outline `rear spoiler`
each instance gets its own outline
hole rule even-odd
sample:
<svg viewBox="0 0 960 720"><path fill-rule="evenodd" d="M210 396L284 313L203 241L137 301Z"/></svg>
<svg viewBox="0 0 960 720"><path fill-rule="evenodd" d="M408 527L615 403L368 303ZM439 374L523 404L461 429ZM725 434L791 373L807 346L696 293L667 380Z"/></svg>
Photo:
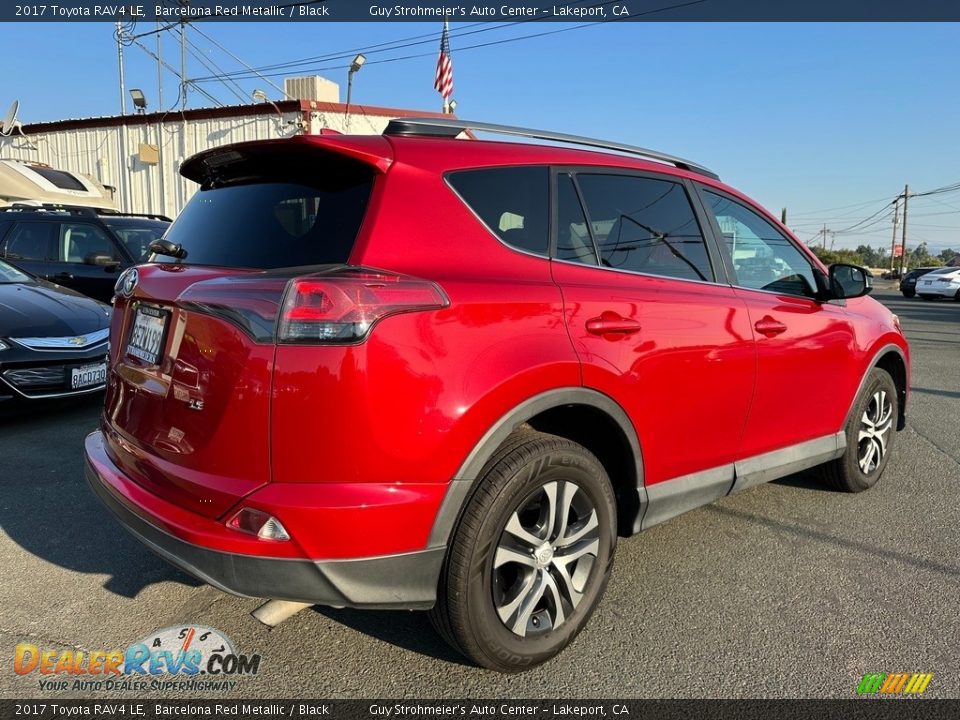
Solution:
<svg viewBox="0 0 960 720"><path fill-rule="evenodd" d="M267 162L282 162L284 167L292 163L304 168L313 161L312 154L333 156L356 161L381 173L385 173L393 161L392 145L381 136L315 135L298 135L289 138L239 143L208 149L190 157L179 167L181 175L206 187L214 186L220 183L241 182L252 175L259 176L255 168L263 168Z"/></svg>

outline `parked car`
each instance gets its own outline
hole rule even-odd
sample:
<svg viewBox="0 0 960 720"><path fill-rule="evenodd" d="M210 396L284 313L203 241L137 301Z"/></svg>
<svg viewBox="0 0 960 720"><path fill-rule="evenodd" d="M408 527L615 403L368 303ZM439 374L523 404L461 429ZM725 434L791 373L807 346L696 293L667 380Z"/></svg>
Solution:
<svg viewBox="0 0 960 720"><path fill-rule="evenodd" d="M917 282L920 277L937 269L934 267L921 267L908 271L899 284L899 288L904 297L911 298L916 295L916 290Z"/></svg>
<svg viewBox="0 0 960 720"><path fill-rule="evenodd" d="M72 291L33 277L0 260L0 387L0 403L69 397L103 391L106 380L110 307Z"/></svg>
<svg viewBox="0 0 960 720"><path fill-rule="evenodd" d="M7 208L0 208L0 258L21 269L104 302L111 300L115 283L120 272L146 259L150 243L161 236L169 225L169 218L158 215L142 215L122 213L102 208L54 205L35 205L19 203Z"/></svg>
<svg viewBox="0 0 960 720"><path fill-rule="evenodd" d="M308 136L219 147L191 157L180 172L201 187L169 229L152 263L126 271L118 280L105 411L100 429L85 440L86 472L91 488L133 534L176 566L229 593L271 599L261 614L274 623L304 603L373 608L430 608L435 627L454 647L479 665L507 672L527 669L558 654L585 626L607 585L619 536L628 536L733 492L817 465L830 486L855 493L875 485L888 463L907 400L910 352L895 315L871 298L863 269L849 265L824 266L778 220L708 170L670 155L617 145L620 155L553 146L455 138L468 129L595 145L600 141L449 119L392 121L383 136Z"/></svg>
<svg viewBox="0 0 960 720"><path fill-rule="evenodd" d="M951 298L960 301L960 267L941 267L932 270L924 275L916 283L916 292L923 300L930 300L942 298Z"/></svg>

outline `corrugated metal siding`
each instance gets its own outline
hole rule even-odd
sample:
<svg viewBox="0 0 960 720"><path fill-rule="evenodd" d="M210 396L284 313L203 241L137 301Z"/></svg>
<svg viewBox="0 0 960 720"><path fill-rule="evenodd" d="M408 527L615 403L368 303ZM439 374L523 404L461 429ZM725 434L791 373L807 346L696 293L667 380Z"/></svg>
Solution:
<svg viewBox="0 0 960 720"><path fill-rule="evenodd" d="M236 142L277 138L298 132L296 122L303 118L299 113L285 113L282 122L278 114L232 117L184 121L173 111L163 122L129 127L108 126L30 134L29 139L19 136L0 139L0 156L45 163L60 169L87 174L116 189L117 207L128 212L164 214L174 218L198 186L179 175L178 170L184 159L204 149ZM391 117L352 112L348 122L341 114L313 112L308 130L316 132L322 127L362 134L380 134ZM160 163L156 165L145 164L139 160L140 143L157 145L160 152Z"/></svg>

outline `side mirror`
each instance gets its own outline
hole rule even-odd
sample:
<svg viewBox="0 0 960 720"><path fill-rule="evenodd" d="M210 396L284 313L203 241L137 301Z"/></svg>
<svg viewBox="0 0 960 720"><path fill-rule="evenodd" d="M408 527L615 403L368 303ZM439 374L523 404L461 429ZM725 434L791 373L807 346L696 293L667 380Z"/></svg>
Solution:
<svg viewBox="0 0 960 720"><path fill-rule="evenodd" d="M840 263L829 266L829 284L831 299L850 299L863 296L871 292L873 288L870 277L864 268L854 265Z"/></svg>
<svg viewBox="0 0 960 720"><path fill-rule="evenodd" d="M121 263L108 255L92 253L84 257L84 264L103 267L109 270L115 270Z"/></svg>

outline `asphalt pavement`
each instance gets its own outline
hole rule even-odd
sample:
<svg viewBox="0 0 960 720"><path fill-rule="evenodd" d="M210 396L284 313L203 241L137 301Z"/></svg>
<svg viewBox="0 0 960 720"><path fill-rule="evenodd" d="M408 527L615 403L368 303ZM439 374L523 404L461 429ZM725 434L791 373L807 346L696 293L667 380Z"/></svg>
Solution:
<svg viewBox="0 0 960 720"><path fill-rule="evenodd" d="M865 494L849 495L823 490L807 472L716 502L620 543L611 582L601 606L577 641L555 660L520 676L504 676L467 665L435 636L424 613L307 609L271 631L249 616L259 601L235 598L203 585L165 564L124 532L88 490L82 476L82 438L96 426L99 399L0 418L0 697L131 697L134 693L42 692L38 673L18 677L12 670L15 644L28 641L42 648L83 650L122 649L160 627L196 623L220 630L243 652L261 654L260 674L242 678L223 696L340 698L417 697L796 698L853 697L861 676L869 672L933 672L926 696L960 699L960 303L905 300L887 288L875 295L901 317L913 351L913 388L907 429L897 436L895 451L881 484ZM802 387L785 391L787 414L791 395L802 400Z"/></svg>

